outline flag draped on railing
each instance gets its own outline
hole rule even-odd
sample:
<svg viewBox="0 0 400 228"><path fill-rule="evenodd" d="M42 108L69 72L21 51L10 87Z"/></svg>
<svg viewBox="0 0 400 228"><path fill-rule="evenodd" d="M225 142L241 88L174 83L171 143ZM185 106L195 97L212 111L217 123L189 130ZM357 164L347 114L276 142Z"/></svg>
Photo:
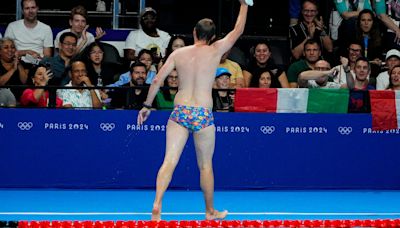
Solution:
<svg viewBox="0 0 400 228"><path fill-rule="evenodd" d="M273 88L268 89L252 88L236 89L235 102L234 106L236 112L261 112L284 113L348 113L349 99L350 94L348 89L311 89L301 88L297 89ZM360 105L366 107L371 105L372 125L373 130L383 130L396 129L400 128L400 91L387 90L383 91L369 90L371 91L359 91L365 93L365 96L369 96L370 104L369 101ZM364 107L359 108L364 110Z"/></svg>
<svg viewBox="0 0 400 228"><path fill-rule="evenodd" d="M243 89L237 89L235 99L235 111L240 112L262 112L285 113L347 113L349 97L349 91L346 89L294 89L278 88L280 89L272 88L268 89L250 88L245 88Z"/></svg>

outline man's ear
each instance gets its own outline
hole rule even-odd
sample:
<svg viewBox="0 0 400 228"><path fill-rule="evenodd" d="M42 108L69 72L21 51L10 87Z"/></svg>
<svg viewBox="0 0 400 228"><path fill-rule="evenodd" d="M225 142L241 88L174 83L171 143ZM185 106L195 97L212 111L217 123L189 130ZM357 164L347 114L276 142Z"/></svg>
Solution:
<svg viewBox="0 0 400 228"><path fill-rule="evenodd" d="M198 40L197 33L194 27L193 32L193 37L195 42Z"/></svg>

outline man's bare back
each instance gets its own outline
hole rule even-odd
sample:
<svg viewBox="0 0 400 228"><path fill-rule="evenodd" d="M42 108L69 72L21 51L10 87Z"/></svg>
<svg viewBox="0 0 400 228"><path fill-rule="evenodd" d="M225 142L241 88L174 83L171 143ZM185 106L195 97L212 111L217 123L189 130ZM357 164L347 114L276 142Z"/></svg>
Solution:
<svg viewBox="0 0 400 228"><path fill-rule="evenodd" d="M182 48L176 51L170 56L175 63L176 70L180 76L179 79L179 90L175 98L174 104L185 105L199 107L197 106L209 108L212 107L212 99L211 94L212 87L215 77L215 72L222 55L218 51L214 46L205 44L197 44Z"/></svg>

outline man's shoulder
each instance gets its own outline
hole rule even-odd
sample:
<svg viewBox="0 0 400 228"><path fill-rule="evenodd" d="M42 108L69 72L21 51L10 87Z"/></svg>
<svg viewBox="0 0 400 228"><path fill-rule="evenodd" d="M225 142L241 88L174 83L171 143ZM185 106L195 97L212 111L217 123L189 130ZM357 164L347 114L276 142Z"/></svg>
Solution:
<svg viewBox="0 0 400 228"><path fill-rule="evenodd" d="M19 19L21 20L17 20L9 23L7 27L7 29L12 28L19 27L23 25L23 19Z"/></svg>
<svg viewBox="0 0 400 228"><path fill-rule="evenodd" d="M38 21L38 26L41 28L46 29L51 31L51 27L47 24L44 23L40 21Z"/></svg>
<svg viewBox="0 0 400 228"><path fill-rule="evenodd" d="M382 79L390 77L389 76L388 71L384 71L384 72L379 73L377 77L377 79Z"/></svg>
<svg viewBox="0 0 400 228"><path fill-rule="evenodd" d="M161 38L162 37L169 37L170 38L171 37L169 33L165 31L158 29L157 30L157 31Z"/></svg>
<svg viewBox="0 0 400 228"><path fill-rule="evenodd" d="M232 66L236 68L238 68L239 67L240 69L240 65L238 63L232 60L228 59L226 59L227 63Z"/></svg>
<svg viewBox="0 0 400 228"><path fill-rule="evenodd" d="M306 65L307 67L306 61L303 59L299 59L301 60L298 60L289 65L288 71L292 69L296 69L305 67Z"/></svg>
<svg viewBox="0 0 400 228"><path fill-rule="evenodd" d="M68 28L66 29L65 29L61 31L59 31L56 35L56 39L59 39L62 34L66 32L70 32L72 30Z"/></svg>
<svg viewBox="0 0 400 228"><path fill-rule="evenodd" d="M130 30L129 35L136 35L140 33L144 33L145 32L141 29L136 29L131 31Z"/></svg>

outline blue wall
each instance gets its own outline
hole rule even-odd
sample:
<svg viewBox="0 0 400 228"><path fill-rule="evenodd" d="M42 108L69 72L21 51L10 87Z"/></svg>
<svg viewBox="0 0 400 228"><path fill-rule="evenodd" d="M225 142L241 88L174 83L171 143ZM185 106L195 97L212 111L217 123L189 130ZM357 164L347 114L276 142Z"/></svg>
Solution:
<svg viewBox="0 0 400 228"><path fill-rule="evenodd" d="M287 114L253 113L216 113L217 133L216 151L214 158L216 185L217 189L356 189L400 189L400 159L399 146L400 132L396 130L379 132L371 132L371 116L367 114ZM158 111L152 113L148 122L139 130L135 124L137 111L127 110L56 110L34 109L0 109L0 188L28 187L37 188L154 188L157 171L162 161L165 143L165 127L169 112ZM172 188L199 189L198 174L193 143L190 138L171 183Z"/></svg>

